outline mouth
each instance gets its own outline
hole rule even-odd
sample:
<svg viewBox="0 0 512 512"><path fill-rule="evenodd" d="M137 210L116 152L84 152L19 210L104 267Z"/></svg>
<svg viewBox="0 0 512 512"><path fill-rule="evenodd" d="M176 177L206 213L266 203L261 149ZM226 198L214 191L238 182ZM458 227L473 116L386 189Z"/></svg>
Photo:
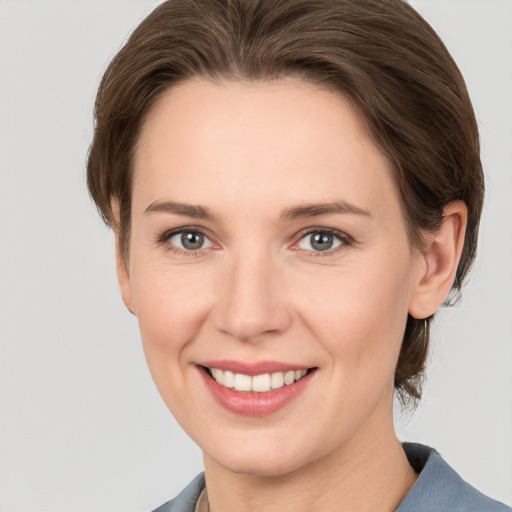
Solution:
<svg viewBox="0 0 512 512"><path fill-rule="evenodd" d="M229 412L247 416L265 416L276 412L295 399L305 390L314 379L317 368L296 367L276 368L272 365L258 365L259 369L245 365L235 368L231 365L221 363L224 369L212 364L197 366L206 387L216 402ZM236 370L245 370L245 374ZM268 373L259 373L266 370Z"/></svg>
<svg viewBox="0 0 512 512"><path fill-rule="evenodd" d="M285 386L289 386L300 380L308 374L314 368L283 371L253 375L248 375L218 368L208 367L203 367L207 374L220 385L226 388L242 392L268 393L272 390L279 389Z"/></svg>

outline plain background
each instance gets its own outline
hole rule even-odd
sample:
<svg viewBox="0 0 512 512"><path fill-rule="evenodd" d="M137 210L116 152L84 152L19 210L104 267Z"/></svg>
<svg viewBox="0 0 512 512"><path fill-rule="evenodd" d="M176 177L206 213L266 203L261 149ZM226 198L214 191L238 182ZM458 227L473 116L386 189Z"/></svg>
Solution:
<svg viewBox="0 0 512 512"><path fill-rule="evenodd" d="M135 319L123 308L117 289L111 233L103 226L89 200L84 181L85 158L91 138L93 100L101 74L130 31L159 2L152 0L71 1L67 0L0 0L0 512L83 512L148 511L176 494L201 468L201 454L173 420L156 391L146 367ZM461 305L441 312L434 325L434 341L424 400L415 415L396 415L400 438L432 444L463 477L485 493L512 504L512 2L508 0L418 0L413 3L442 36L465 75L479 121L488 189L478 259Z"/></svg>

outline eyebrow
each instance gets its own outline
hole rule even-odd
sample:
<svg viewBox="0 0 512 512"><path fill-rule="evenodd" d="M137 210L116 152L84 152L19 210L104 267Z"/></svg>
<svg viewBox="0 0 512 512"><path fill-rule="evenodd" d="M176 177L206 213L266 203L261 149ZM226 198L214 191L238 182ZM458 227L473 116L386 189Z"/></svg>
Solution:
<svg viewBox="0 0 512 512"><path fill-rule="evenodd" d="M144 214L159 212L182 215L200 219L210 220L214 218L214 216L211 211L207 207L171 201L160 202L159 200L152 203L145 209Z"/></svg>
<svg viewBox="0 0 512 512"><path fill-rule="evenodd" d="M363 209L344 201L337 201L328 203L308 203L303 205L291 206L285 209L280 216L280 220L291 220L318 216L330 214L352 214L372 217L371 213L367 210ZM155 201L145 209L144 214L148 214L158 212L182 215L198 219L211 220L215 218L210 209L204 206L171 201Z"/></svg>
<svg viewBox="0 0 512 512"><path fill-rule="evenodd" d="M335 202L315 204L309 204L294 206L285 209L281 216L281 220L291 220L295 219L319 216L329 214L352 214L366 216L371 218L372 216L368 210L363 209L344 201L335 201Z"/></svg>

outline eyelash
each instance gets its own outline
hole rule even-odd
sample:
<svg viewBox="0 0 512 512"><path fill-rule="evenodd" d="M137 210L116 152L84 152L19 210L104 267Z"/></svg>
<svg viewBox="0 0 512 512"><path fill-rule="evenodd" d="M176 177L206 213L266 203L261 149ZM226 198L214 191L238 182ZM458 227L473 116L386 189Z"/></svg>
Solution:
<svg viewBox="0 0 512 512"><path fill-rule="evenodd" d="M203 249L193 250L188 250L179 248L174 246L170 244L169 240L174 236L181 233L186 232L198 233L202 235L206 238L210 240L210 238L206 232L202 229L198 227L192 226L187 226L163 232L162 234L158 236L156 242L158 246L164 246L165 250L171 252L180 256L192 257L196 257L200 255Z"/></svg>
<svg viewBox="0 0 512 512"><path fill-rule="evenodd" d="M292 248L297 246L303 239L309 235L318 234L316 233L331 235L342 243L337 247L323 251L309 251L309 256L314 258L321 257L325 257L337 252L345 247L350 246L354 244L354 239L345 233L331 228L315 227L311 227L299 233L297 241L293 244ZM188 250L177 247L170 244L169 240L174 236L181 233L186 232L198 233L210 240L208 234L201 228L193 226L183 227L164 232L157 237L156 244L159 246L165 246L165 250L172 252L180 256L193 257L197 257L202 253L202 249L194 250ZM301 250L297 248L296 250Z"/></svg>
<svg viewBox="0 0 512 512"><path fill-rule="evenodd" d="M342 243L337 247L323 251L309 251L308 256L314 258L323 257L327 257L336 253L341 250L354 244L354 239L345 233L332 228L316 227L312 227L302 231L298 237L298 241L293 244L294 247L298 245L303 239L317 233L330 235L339 240Z"/></svg>

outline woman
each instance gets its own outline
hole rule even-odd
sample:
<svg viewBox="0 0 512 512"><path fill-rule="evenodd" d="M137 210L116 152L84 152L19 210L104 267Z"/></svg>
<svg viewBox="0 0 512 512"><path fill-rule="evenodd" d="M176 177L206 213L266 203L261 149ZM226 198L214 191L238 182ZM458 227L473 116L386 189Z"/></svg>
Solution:
<svg viewBox="0 0 512 512"><path fill-rule="evenodd" d="M421 398L421 380L428 348L429 322L450 293L458 294L474 258L484 190L476 122L461 74L433 30L406 4L398 0L322 0L172 0L159 6L137 29L106 71L96 101L96 130L88 161L88 182L93 199L116 236L118 278L124 302L137 317L148 364L161 395L176 418L203 451L205 470L179 497L157 509L178 511L305 510L469 510L510 510L465 484L432 448L400 444L393 429L392 410L394 391L407 403Z"/></svg>

